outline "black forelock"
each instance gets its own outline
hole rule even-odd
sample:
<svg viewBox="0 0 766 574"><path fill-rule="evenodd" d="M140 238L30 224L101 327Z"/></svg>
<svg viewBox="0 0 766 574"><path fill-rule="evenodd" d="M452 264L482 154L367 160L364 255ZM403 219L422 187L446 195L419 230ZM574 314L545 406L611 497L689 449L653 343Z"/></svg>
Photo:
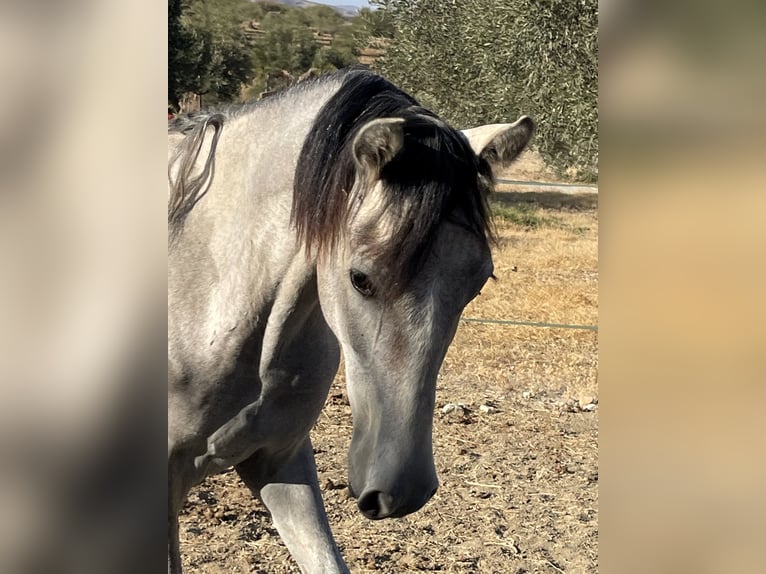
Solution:
<svg viewBox="0 0 766 574"><path fill-rule="evenodd" d="M327 252L335 246L347 218L348 196L355 182L356 170L351 146L357 132L372 119L392 117L403 118L404 144L395 157L383 167L380 176L387 194L386 205L398 223L395 233L385 245L373 246L376 258L393 276L391 284L401 287L421 268L434 240L438 225L446 219L452 219L468 228L486 241L492 237L486 201L491 170L474 153L464 135L418 105L416 100L383 78L369 71L345 71L341 87L323 107L303 145L295 175L292 217L299 239L308 251Z"/></svg>

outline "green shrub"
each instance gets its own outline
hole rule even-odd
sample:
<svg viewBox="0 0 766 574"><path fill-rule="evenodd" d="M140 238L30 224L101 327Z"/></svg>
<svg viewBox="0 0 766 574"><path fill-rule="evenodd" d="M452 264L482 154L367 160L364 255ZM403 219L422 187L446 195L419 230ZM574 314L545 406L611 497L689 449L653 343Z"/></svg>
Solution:
<svg viewBox="0 0 766 574"><path fill-rule="evenodd" d="M395 30L393 42L379 68L393 81L412 93L425 105L460 127L510 121L523 114L533 116L539 125L534 143L547 162L561 172L568 170L580 179L595 180L598 173L598 88L597 0L389 0L377 3L387 11Z"/></svg>

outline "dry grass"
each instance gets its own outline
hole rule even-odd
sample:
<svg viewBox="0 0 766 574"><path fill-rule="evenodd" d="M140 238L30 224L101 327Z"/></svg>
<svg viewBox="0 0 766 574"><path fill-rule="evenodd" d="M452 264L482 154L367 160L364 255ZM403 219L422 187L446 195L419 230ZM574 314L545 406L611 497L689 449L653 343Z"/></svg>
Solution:
<svg viewBox="0 0 766 574"><path fill-rule="evenodd" d="M361 517L346 492L346 453L350 439L351 418L340 373L313 434L320 478L331 523L352 573L437 571L452 573L597 573L597 443L598 413L580 411L574 404L580 396L597 396L597 335L594 331L570 330L464 323L459 329L439 376L434 431L435 455L441 486L433 501L415 515L394 521L370 522ZM498 194L495 204L510 207L524 202L542 224L531 227L498 221L501 243L494 253L496 282L490 282L466 311L465 316L582 324L597 323L597 231L596 198L531 193L520 196ZM211 478L193 492L182 519L183 551L188 572L298 572L260 505L252 500L233 472ZM466 411L443 415L440 408L447 402L466 404ZM482 414L478 407L488 403L498 408L496 414Z"/></svg>

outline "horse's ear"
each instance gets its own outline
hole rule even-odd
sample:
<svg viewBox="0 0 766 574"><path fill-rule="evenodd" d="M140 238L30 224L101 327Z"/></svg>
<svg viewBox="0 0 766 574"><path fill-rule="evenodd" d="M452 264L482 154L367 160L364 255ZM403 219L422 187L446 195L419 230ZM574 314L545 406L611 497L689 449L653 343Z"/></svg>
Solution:
<svg viewBox="0 0 766 574"><path fill-rule="evenodd" d="M373 175L378 175L385 164L392 160L402 147L404 142L404 134L403 130L404 118L384 118L370 121L360 129L353 142L353 154L357 165L363 170Z"/></svg>
<svg viewBox="0 0 766 574"><path fill-rule="evenodd" d="M523 116L511 124L496 124L486 125L463 131L475 153L487 161L494 171L509 164L524 150L534 133L536 127L534 122L529 116Z"/></svg>

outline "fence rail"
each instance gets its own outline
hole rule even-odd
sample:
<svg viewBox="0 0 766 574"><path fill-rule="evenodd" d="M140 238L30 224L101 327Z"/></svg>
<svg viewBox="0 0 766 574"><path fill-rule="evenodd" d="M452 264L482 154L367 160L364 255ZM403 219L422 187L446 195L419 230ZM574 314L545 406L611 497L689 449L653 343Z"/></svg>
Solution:
<svg viewBox="0 0 766 574"><path fill-rule="evenodd" d="M598 325L592 325L564 324L559 323L539 322L523 321L500 319L490 319L470 317L461 317L460 320L468 323L491 324L545 328L568 329L573 329L598 331ZM497 179L497 183L510 185L531 186L542 187L577 188L598 190L598 186L594 185L571 183L559 183L502 179Z"/></svg>
<svg viewBox="0 0 766 574"><path fill-rule="evenodd" d="M496 182L500 184L539 187L577 188L598 190L598 186L592 184L564 183L529 181L502 179L497 179Z"/></svg>
<svg viewBox="0 0 766 574"><path fill-rule="evenodd" d="M469 317L461 317L460 320L464 322L473 323L495 324L504 325L535 327L548 328L571 329L576 329L598 331L598 325L592 325L564 324L556 323L520 321L500 319L489 319Z"/></svg>

